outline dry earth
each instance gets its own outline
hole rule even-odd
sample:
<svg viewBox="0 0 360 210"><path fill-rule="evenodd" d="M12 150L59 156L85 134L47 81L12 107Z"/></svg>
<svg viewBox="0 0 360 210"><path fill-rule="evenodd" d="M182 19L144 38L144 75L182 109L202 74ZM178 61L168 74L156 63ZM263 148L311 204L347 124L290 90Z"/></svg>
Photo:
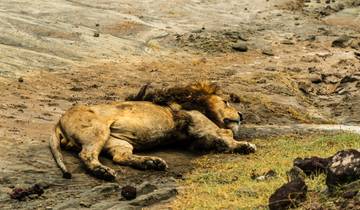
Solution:
<svg viewBox="0 0 360 210"><path fill-rule="evenodd" d="M101 1L59 0L48 1L2 0L0 4L0 160L0 209L49 209L88 208L99 209L140 208L167 199L174 194L175 179L191 169L190 160L197 156L183 151L164 151L155 152L170 164L169 172L144 172L114 165L121 175L116 179L120 186L127 184L153 186L132 203L119 200L118 185L100 181L86 174L75 154L65 152L65 160L75 177L71 180L63 180L49 152L47 141L52 127L63 112L76 103L104 103L122 99L128 94L137 91L144 83L151 82L153 87L163 87L203 80L215 81L226 90L240 95L241 103L237 108L244 112L247 125L284 125L300 123L333 123L358 125L360 121L360 30L357 24L360 20L360 1L352 0L337 2L323 3L282 0L219 0L179 0L169 1L163 0L125 1L105 0ZM46 183L49 187L42 196L23 202L11 200L7 194L14 187L31 185L37 183ZM246 45L248 50L242 53L232 48L236 46ZM332 47L332 42L340 37L344 37L338 43L339 47ZM105 158L106 164L111 165L111 161Z"/></svg>

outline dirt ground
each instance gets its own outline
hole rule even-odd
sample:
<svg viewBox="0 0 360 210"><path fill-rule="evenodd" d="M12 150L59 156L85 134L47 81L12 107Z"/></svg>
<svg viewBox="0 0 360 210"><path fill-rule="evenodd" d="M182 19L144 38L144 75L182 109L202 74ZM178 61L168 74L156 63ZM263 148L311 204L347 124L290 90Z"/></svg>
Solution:
<svg viewBox="0 0 360 210"><path fill-rule="evenodd" d="M140 1L121 1L109 0L99 1L61 0L51 1L5 0L0 2L0 154L0 209L71 209L88 208L99 209L140 208L165 200L175 194L176 180L192 168L191 160L198 155L182 151L165 150L152 153L165 159L171 168L167 172L141 171L113 165L110 160L104 158L105 163L116 169L120 175L114 184L98 180L87 174L74 153L64 152L66 163L75 176L71 181L63 179L51 156L47 143L52 128L63 112L76 103L86 104L107 103L116 100L123 100L128 94L136 92L142 85L148 82L155 88L172 86L202 80L207 80L218 83L225 91L240 95L241 103L236 107L244 113L246 126L260 125L319 124L337 124L360 125L360 29L356 25L360 20L360 1L354 0L317 3L313 0L309 3L287 0L226 0L216 1L212 0ZM49 187L42 196L21 202L10 199L8 193L15 187L31 186L36 183L45 183ZM133 202L121 201L117 187L127 184L141 186L150 185L155 187Z"/></svg>

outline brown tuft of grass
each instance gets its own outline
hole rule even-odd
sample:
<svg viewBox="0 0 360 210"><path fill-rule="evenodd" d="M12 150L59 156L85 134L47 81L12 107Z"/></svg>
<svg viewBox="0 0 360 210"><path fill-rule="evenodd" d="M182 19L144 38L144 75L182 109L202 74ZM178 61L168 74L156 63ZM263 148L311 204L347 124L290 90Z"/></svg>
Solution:
<svg viewBox="0 0 360 210"><path fill-rule="evenodd" d="M271 139L257 139L252 142L258 146L258 151L254 154L245 156L233 154L209 154L193 161L197 169L185 175L185 180L179 182L179 186L184 186L178 197L170 204L172 209L261 209L266 208L269 196L279 187L287 181L286 175L286 171L292 167L292 161L297 157L307 157L314 156L327 157L342 149L355 148L360 148L360 135L345 133L323 136L291 137L282 137ZM326 188L324 175L320 175L315 177L306 179L309 188L309 192L307 201L301 209L313 204L331 207L336 205L325 196L323 192ZM263 181L256 181L251 179L251 174L254 172L259 174L267 172L270 169L275 170L278 176L269 180Z"/></svg>

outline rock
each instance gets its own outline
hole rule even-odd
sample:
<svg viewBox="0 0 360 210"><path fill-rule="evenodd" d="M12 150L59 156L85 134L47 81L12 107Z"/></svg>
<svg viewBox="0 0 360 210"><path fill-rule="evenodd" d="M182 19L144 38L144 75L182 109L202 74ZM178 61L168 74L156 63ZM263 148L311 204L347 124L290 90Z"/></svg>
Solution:
<svg viewBox="0 0 360 210"><path fill-rule="evenodd" d="M286 39L284 41L283 39L280 43L282 44L289 45L294 45L295 43L293 41Z"/></svg>
<svg viewBox="0 0 360 210"><path fill-rule="evenodd" d="M350 41L350 37L346 35L343 35L333 41L332 43L332 47L340 48L344 48L347 47Z"/></svg>
<svg viewBox="0 0 360 210"><path fill-rule="evenodd" d="M330 162L330 158L322 158L314 156L314 157L307 158L301 159L303 158L296 158L293 163L294 165L294 166L298 167L303 170L306 175L314 175L320 173L325 173Z"/></svg>
<svg viewBox="0 0 360 210"><path fill-rule="evenodd" d="M272 170L270 170L265 173L260 175L261 174L257 174L253 171L251 175L251 179L258 181L263 181L271 179L277 177L277 175L276 171Z"/></svg>
<svg viewBox="0 0 360 210"><path fill-rule="evenodd" d="M271 48L266 48L262 50L262 54L270 56L274 56L274 54Z"/></svg>
<svg viewBox="0 0 360 210"><path fill-rule="evenodd" d="M306 41L315 41L316 39L316 35L310 35L306 37L305 40Z"/></svg>
<svg viewBox="0 0 360 210"><path fill-rule="evenodd" d="M306 94L310 94L316 91L315 90L312 86L311 83L302 81L300 81L299 83L298 81L298 86L299 90Z"/></svg>
<svg viewBox="0 0 360 210"><path fill-rule="evenodd" d="M23 77L19 77L21 78L18 78L18 82L23 83L21 82L25 82L24 81Z"/></svg>
<svg viewBox="0 0 360 210"><path fill-rule="evenodd" d="M339 82L340 80L337 76L333 75L322 75L322 76L324 83L329 84L335 84Z"/></svg>
<svg viewBox="0 0 360 210"><path fill-rule="evenodd" d="M236 42L235 44L233 44L232 48L237 51L242 52L246 52L248 50L247 43L242 41L240 41Z"/></svg>
<svg viewBox="0 0 360 210"><path fill-rule="evenodd" d="M140 195L147 194L152 192L158 189L158 187L148 182L145 182L143 183L139 186L138 187L139 189L137 194Z"/></svg>
<svg viewBox="0 0 360 210"><path fill-rule="evenodd" d="M83 195L88 197L91 196L102 194L110 194L115 192L118 191L119 187L120 186L116 183L107 183L97 186L86 192L82 193Z"/></svg>
<svg viewBox="0 0 360 210"><path fill-rule="evenodd" d="M309 79L311 82L312 83L317 84L321 83L323 79L321 75L316 74L312 74L314 75L311 75Z"/></svg>
<svg viewBox="0 0 360 210"><path fill-rule="evenodd" d="M148 206L160 201L166 200L174 196L178 193L177 189L173 188L161 188L151 193L139 196L136 200L132 201L130 204L134 206Z"/></svg>
<svg viewBox="0 0 360 210"><path fill-rule="evenodd" d="M90 208L91 206L91 204L86 202L81 201L79 204L80 206L86 208Z"/></svg>
<svg viewBox="0 0 360 210"><path fill-rule="evenodd" d="M100 35L100 33L98 32L94 32L94 36L93 34L94 37L99 37Z"/></svg>
<svg viewBox="0 0 360 210"><path fill-rule="evenodd" d="M332 189L337 186L349 183L357 180L360 179L360 152L359 150L351 149L347 149L349 150L344 150L340 151L334 155L331 159L331 163L329 165L327 172L326 183L329 188Z"/></svg>
<svg viewBox="0 0 360 210"><path fill-rule="evenodd" d="M121 190L121 195L127 200L131 200L136 198L137 192L136 188L128 185L126 186L124 186Z"/></svg>
<svg viewBox="0 0 360 210"><path fill-rule="evenodd" d="M306 199L307 190L307 186L302 178L299 177L283 185L279 188L270 196L269 201L269 209L272 210L285 210L291 208L298 207L300 203L304 202Z"/></svg>
<svg viewBox="0 0 360 210"><path fill-rule="evenodd" d="M349 75L345 76L345 77L341 79L340 83L350 83L355 82L360 80L360 77L351 75Z"/></svg>

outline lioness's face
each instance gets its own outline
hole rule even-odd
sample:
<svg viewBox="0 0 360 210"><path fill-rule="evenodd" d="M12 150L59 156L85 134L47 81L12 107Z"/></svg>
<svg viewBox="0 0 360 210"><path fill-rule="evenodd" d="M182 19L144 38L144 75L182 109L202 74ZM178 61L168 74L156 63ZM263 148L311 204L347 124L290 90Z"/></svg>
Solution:
<svg viewBox="0 0 360 210"><path fill-rule="evenodd" d="M219 127L224 128L231 129L235 138L237 138L238 137L239 127L243 119L242 114L235 109L229 102L225 100L221 97L216 95L213 95L208 98L208 104L210 113L213 119L212 119Z"/></svg>

